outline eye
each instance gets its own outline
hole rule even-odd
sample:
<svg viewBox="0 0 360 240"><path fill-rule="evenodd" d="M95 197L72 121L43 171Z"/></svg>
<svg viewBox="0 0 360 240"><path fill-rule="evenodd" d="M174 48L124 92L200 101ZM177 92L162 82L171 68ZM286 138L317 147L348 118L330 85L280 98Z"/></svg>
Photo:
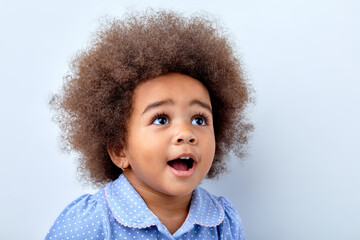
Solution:
<svg viewBox="0 0 360 240"><path fill-rule="evenodd" d="M169 121L167 116L165 115L157 115L153 118L152 123L152 124L159 125L164 125L169 124Z"/></svg>
<svg viewBox="0 0 360 240"><path fill-rule="evenodd" d="M207 119L206 117L201 115L198 115L196 116L192 119L191 124L196 125L204 126L207 125Z"/></svg>

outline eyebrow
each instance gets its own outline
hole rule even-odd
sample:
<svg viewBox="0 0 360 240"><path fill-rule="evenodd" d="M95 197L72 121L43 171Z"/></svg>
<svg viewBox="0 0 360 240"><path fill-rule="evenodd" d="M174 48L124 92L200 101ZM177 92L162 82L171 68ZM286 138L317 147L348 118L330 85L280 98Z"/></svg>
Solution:
<svg viewBox="0 0 360 240"><path fill-rule="evenodd" d="M163 105L174 105L174 101L170 99L165 99L167 100L158 101L148 105L144 110L142 114L144 114L148 111L154 108L156 108ZM211 109L210 105L207 104L199 100L192 100L190 103L190 105L198 105L208 110L212 113L212 109Z"/></svg>
<svg viewBox="0 0 360 240"><path fill-rule="evenodd" d="M208 110L212 113L212 109L211 109L210 105L207 104L201 101L197 100L192 100L190 104L191 105L199 105L204 108Z"/></svg>
<svg viewBox="0 0 360 240"><path fill-rule="evenodd" d="M174 101L170 99L166 99L166 100L154 102L154 103L148 105L145 109L142 114L143 114L150 110L154 108L156 108L163 105L173 105L174 103Z"/></svg>

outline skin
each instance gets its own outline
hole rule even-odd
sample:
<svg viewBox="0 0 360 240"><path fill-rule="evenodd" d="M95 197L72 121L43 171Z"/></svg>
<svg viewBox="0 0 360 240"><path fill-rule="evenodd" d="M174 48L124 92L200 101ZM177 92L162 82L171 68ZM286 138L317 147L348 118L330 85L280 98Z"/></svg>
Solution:
<svg viewBox="0 0 360 240"><path fill-rule="evenodd" d="M112 160L116 165L123 168L125 176L142 197L151 211L156 215L172 234L181 227L187 216L193 190L206 176L212 164L215 151L215 141L210 96L205 86L199 81L189 76L178 73L172 73L148 80L136 87L133 97L133 108L127 127L128 133L124 149L120 152L116 152L109 149L109 153ZM183 154L191 154L195 158L194 171L190 176L180 176L175 174L167 163Z"/></svg>

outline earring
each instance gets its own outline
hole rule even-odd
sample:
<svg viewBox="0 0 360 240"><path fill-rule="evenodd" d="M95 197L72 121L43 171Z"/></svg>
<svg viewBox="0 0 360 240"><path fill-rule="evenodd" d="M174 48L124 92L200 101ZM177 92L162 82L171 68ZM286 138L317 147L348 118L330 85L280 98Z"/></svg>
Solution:
<svg viewBox="0 0 360 240"><path fill-rule="evenodd" d="M123 172L125 171L123 167L123 163L122 164L121 162L120 167Z"/></svg>

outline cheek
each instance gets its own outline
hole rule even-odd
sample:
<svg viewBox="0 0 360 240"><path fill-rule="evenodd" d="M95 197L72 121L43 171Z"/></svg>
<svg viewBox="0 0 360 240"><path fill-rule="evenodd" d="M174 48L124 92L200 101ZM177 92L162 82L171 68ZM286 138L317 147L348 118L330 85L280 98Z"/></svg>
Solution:
<svg viewBox="0 0 360 240"><path fill-rule="evenodd" d="M215 139L211 140L213 141L209 141L208 150L209 156L211 159L211 164L213 160L214 159L216 146Z"/></svg>
<svg viewBox="0 0 360 240"><path fill-rule="evenodd" d="M208 160L208 162L211 166L215 153L215 146L216 148L215 138L213 132L210 132L206 134L202 140L202 152L206 157Z"/></svg>
<svg viewBox="0 0 360 240"><path fill-rule="evenodd" d="M138 131L136 135L133 135L129 138L128 151L130 158L129 160L135 164L142 162L147 165L162 157L166 153L168 144L169 141L167 137L160 133L155 133L152 131Z"/></svg>
<svg viewBox="0 0 360 240"><path fill-rule="evenodd" d="M215 135L213 129L210 130L209 129L206 136L208 147L209 145L209 149L213 149L214 152L215 150L215 144L216 146Z"/></svg>

